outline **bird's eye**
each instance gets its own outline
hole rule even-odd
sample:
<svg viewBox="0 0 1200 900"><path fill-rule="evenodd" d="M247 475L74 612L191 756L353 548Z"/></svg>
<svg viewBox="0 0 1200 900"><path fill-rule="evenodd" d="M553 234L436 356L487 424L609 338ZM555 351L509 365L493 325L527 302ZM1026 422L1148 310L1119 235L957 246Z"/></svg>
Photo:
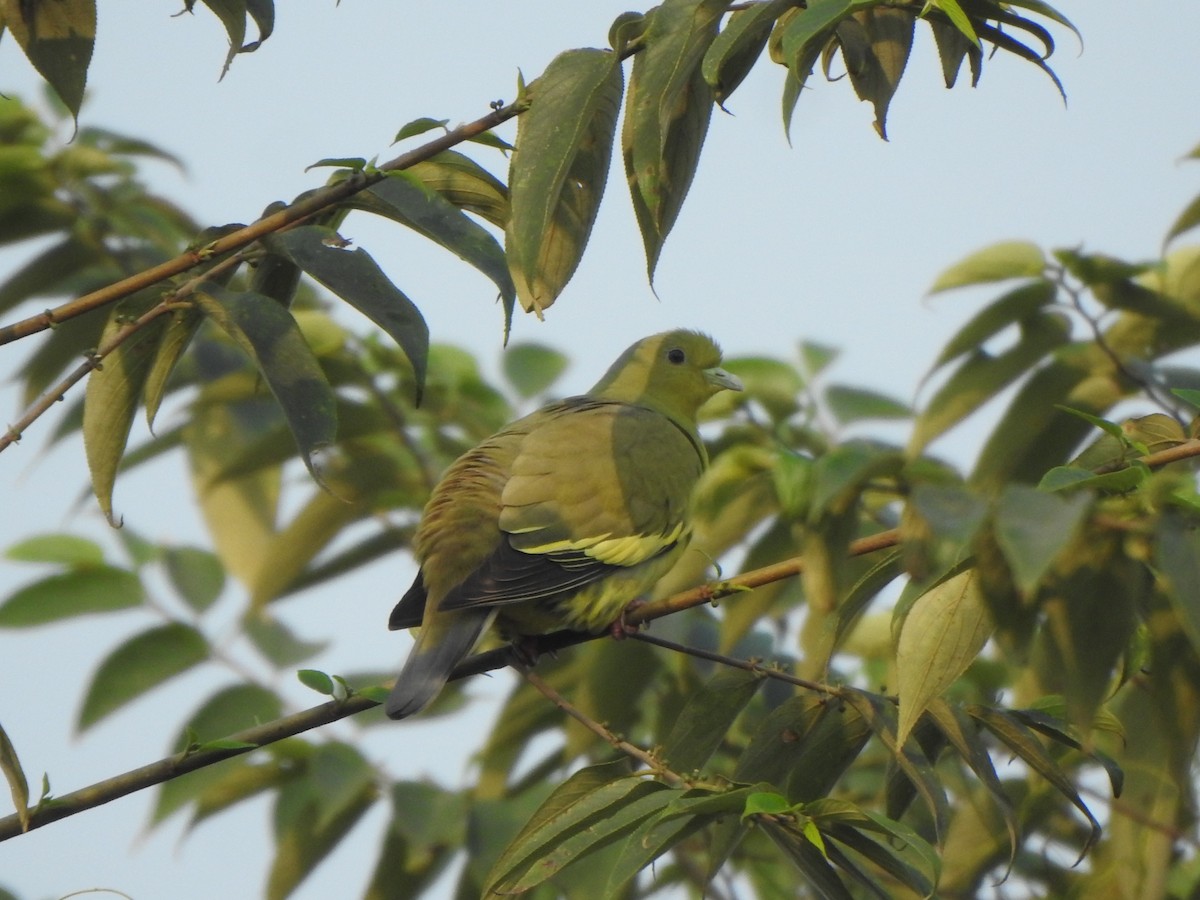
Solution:
<svg viewBox="0 0 1200 900"><path fill-rule="evenodd" d="M681 348L671 348L667 354L667 358L670 363L677 365L682 364L686 359L686 354Z"/></svg>

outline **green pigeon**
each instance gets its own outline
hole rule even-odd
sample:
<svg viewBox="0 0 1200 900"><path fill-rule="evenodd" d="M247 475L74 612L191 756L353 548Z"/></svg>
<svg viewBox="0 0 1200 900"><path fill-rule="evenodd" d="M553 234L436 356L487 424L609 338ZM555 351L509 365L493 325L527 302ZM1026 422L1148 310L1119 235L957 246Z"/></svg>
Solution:
<svg viewBox="0 0 1200 900"><path fill-rule="evenodd" d="M420 572L389 618L390 630L420 626L414 646L385 705L388 716L399 720L420 711L439 693L453 670L494 622L506 638L544 634L563 629L598 632L618 621L628 605L653 587L683 553L690 538L688 516L691 494L708 461L695 421L700 406L718 391L743 389L737 378L721 368L721 351L710 337L693 331L676 330L645 338L627 349L588 393L554 402L509 425L454 461L432 493L413 541Z"/></svg>

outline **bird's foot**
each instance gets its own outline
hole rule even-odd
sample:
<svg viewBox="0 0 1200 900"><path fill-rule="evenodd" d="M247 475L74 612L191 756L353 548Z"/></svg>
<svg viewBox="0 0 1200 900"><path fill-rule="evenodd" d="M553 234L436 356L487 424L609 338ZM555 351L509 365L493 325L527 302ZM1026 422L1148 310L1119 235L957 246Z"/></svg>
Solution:
<svg viewBox="0 0 1200 900"><path fill-rule="evenodd" d="M635 599L626 606L619 616L609 627L612 638L616 640L623 640L637 633L640 629L640 624L632 624L627 621L627 614L646 604L643 599Z"/></svg>
<svg viewBox="0 0 1200 900"><path fill-rule="evenodd" d="M527 668L531 668L535 665L542 654L539 645L538 637L534 635L519 635L512 640L510 646L513 654L519 664Z"/></svg>

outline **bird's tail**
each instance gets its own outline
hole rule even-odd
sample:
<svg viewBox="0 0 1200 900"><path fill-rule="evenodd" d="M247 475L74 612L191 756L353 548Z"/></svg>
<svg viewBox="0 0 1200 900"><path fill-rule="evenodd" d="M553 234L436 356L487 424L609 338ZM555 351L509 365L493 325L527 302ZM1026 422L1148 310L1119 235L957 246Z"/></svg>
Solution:
<svg viewBox="0 0 1200 900"><path fill-rule="evenodd" d="M386 714L393 719L401 719L419 712L434 699L448 680L455 666L470 653L480 636L491 623L495 615L495 609L472 610L468 609L440 617L419 630L416 642L385 704Z"/></svg>

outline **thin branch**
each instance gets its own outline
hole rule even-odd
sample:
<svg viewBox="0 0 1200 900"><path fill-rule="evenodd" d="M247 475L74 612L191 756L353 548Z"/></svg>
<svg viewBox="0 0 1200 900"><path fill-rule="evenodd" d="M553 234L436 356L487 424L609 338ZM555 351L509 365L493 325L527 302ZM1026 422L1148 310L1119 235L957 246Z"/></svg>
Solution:
<svg viewBox="0 0 1200 900"><path fill-rule="evenodd" d="M606 727L586 715L541 678L523 665L518 668L530 684L562 711L623 754L627 755L648 768L664 780L674 785L683 785L687 784L684 778L670 769L652 753L626 741L615 734Z"/></svg>
<svg viewBox="0 0 1200 900"><path fill-rule="evenodd" d="M777 680L808 690L836 697L843 697L844 691L840 686L821 683L797 677L767 663L733 657L664 639L641 632L629 634L629 638L732 668L736 668Z"/></svg>
<svg viewBox="0 0 1200 900"><path fill-rule="evenodd" d="M68 391L91 372L101 367L103 358L114 351L139 330L160 316L183 305L172 301L158 304L134 320L127 323L115 332L99 347L86 355L84 361L52 388L48 390L15 422L9 425L6 431L0 435L0 452L19 441L24 431L58 402L62 401Z"/></svg>

